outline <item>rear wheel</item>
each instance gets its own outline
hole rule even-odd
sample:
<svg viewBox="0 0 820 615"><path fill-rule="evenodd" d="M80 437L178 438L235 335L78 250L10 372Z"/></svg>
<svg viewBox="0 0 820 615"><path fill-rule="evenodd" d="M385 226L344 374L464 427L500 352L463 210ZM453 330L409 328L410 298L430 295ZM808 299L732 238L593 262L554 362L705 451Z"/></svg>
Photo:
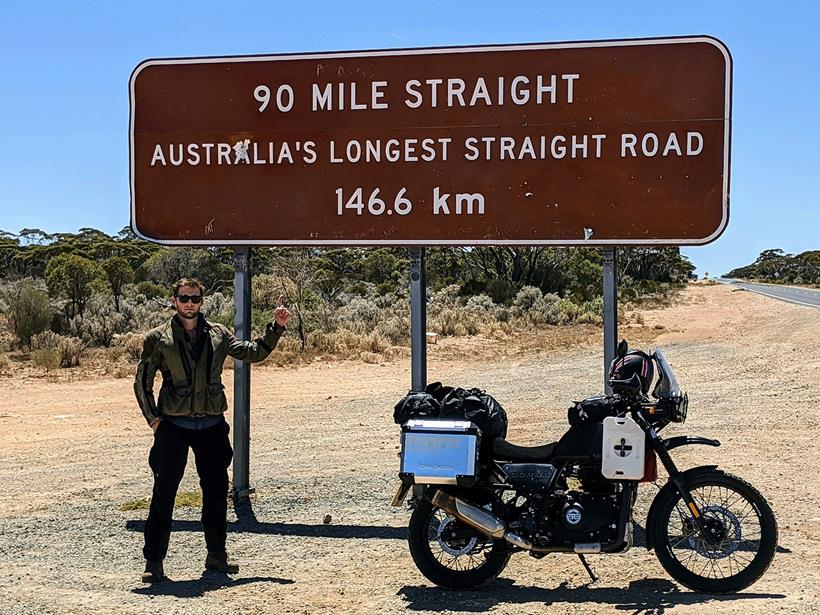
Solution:
<svg viewBox="0 0 820 615"><path fill-rule="evenodd" d="M694 590L710 593L728 593L742 590L759 579L771 564L777 545L777 525L773 512L765 499L753 486L739 478L716 470L710 470L687 476L686 484L700 511L703 530L699 529L691 513L677 491L672 488L664 488L658 495L658 512L650 529L653 533L656 554L665 570L680 583Z"/></svg>
<svg viewBox="0 0 820 615"><path fill-rule="evenodd" d="M420 499L410 519L408 537L411 555L420 572L428 579L437 585L448 589L463 590L475 588L493 580L504 570L510 558L509 545L504 541L498 541L484 536L434 505L426 499Z"/></svg>

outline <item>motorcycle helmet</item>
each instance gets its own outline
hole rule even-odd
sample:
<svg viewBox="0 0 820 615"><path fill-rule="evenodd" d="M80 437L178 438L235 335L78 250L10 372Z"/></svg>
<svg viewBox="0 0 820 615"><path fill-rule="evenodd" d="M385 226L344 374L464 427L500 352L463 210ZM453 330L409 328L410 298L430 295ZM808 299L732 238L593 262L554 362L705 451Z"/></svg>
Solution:
<svg viewBox="0 0 820 615"><path fill-rule="evenodd" d="M611 365L609 377L610 380L630 380L636 373L640 379L642 392L646 395L654 379L654 365L650 356L639 350L632 350L614 360Z"/></svg>

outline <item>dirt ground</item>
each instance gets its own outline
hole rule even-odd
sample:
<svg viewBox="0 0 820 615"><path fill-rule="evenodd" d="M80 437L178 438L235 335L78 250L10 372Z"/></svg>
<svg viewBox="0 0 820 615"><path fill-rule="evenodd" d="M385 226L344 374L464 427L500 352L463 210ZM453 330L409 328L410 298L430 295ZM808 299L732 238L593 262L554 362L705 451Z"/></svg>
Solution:
<svg viewBox="0 0 820 615"><path fill-rule="evenodd" d="M780 547L771 568L760 581L739 595L718 597L695 594L678 587L661 568L653 553L638 545L623 555L588 557L601 580L591 585L576 557L556 554L539 561L518 553L496 583L477 591L458 593L440 591L424 579L411 562L405 538L409 511L388 506L396 484L398 429L392 422L392 407L409 386L409 359L376 365L352 362L318 363L293 369L261 365L253 368L251 474L256 493L252 508L238 520L231 509L228 546L243 568L235 578L203 573L204 545L196 508L178 508L166 570L172 580L149 588L140 584L143 510L122 512L123 503L150 495L151 477L146 460L152 437L135 404L130 379L99 378L53 381L0 375L0 610L4 613L257 613L397 613L401 612L508 613L679 613L820 612L820 330L820 310L780 302L724 286L692 285L672 307L642 313L645 325L622 326L621 337L661 343L691 401L688 422L670 427L665 434L696 434L721 439L721 448L689 447L672 454L683 466L715 463L755 484L771 502L780 523ZM505 406L510 418L509 441L536 445L558 438L566 428L566 408L572 400L600 392L602 363L600 333L590 327L533 337L525 347L487 340L444 340L429 349L429 379L485 388ZM636 520L642 526L655 486L643 485ZM198 489L192 459L181 489Z"/></svg>

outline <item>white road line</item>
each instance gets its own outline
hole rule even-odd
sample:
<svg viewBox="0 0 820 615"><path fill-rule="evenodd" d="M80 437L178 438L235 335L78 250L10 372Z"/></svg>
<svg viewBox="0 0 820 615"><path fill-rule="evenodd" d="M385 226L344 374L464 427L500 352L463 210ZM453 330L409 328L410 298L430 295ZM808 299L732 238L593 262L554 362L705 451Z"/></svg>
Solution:
<svg viewBox="0 0 820 615"><path fill-rule="evenodd" d="M799 301L793 299L789 299L784 297L771 294L758 290L752 288L746 287L749 291L769 297L796 304L817 308L820 308L817 304L815 304ZM741 288L745 288L742 285Z"/></svg>

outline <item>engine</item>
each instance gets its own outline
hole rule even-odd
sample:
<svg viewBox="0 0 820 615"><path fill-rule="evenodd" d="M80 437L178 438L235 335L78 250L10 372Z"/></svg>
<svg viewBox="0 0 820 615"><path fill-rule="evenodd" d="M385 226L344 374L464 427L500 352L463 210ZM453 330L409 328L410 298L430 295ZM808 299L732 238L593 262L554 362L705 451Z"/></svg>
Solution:
<svg viewBox="0 0 820 615"><path fill-rule="evenodd" d="M557 477L554 490L531 491L525 495L519 492L518 503L524 495L524 501L515 508L514 520L510 524L511 529L528 536L535 545L541 547L571 547L580 543L608 543L616 538L621 495L617 486L602 477L598 468L579 468L575 467L568 476Z"/></svg>

